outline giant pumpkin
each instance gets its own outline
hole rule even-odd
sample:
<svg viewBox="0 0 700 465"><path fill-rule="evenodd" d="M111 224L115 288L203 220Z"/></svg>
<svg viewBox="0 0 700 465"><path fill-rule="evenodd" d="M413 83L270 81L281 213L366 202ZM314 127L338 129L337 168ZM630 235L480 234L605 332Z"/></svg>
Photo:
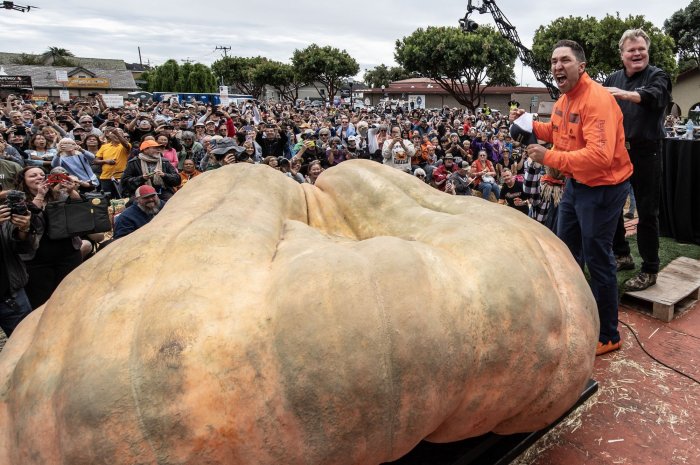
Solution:
<svg viewBox="0 0 700 465"><path fill-rule="evenodd" d="M446 195L397 170L367 161L350 161L324 172L315 186L300 185L267 166L234 165L194 178L150 224L109 246L69 275L48 302L22 323L0 355L0 463L8 465L231 464L271 465L318 464L376 464L401 457L421 440L448 442L489 432L508 433L539 429L557 418L577 400L591 372L598 331L597 309L584 277L564 245L546 229L516 210L480 200Z"/></svg>

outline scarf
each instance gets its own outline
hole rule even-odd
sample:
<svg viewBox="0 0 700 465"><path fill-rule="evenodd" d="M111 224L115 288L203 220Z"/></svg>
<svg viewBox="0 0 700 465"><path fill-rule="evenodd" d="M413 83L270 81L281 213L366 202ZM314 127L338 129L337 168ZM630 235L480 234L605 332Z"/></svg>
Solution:
<svg viewBox="0 0 700 465"><path fill-rule="evenodd" d="M550 200L554 206L558 205L562 197L564 181L555 178L546 174L541 177L541 198L545 201Z"/></svg>
<svg viewBox="0 0 700 465"><path fill-rule="evenodd" d="M162 171L162 157L158 155L154 156L149 156L143 153L139 153L138 158L139 158L142 171L143 174L149 174L156 170ZM161 176L157 175L153 175L152 179L146 181L146 184L150 185L154 187L156 186L163 187L163 181ZM154 165L155 163L155 167L153 171L149 170L148 166L149 164Z"/></svg>

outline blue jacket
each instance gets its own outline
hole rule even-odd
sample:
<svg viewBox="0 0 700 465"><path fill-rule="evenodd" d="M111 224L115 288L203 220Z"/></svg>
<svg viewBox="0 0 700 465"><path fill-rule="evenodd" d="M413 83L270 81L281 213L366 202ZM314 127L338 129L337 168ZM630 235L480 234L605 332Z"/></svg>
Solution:
<svg viewBox="0 0 700 465"><path fill-rule="evenodd" d="M126 209L115 219L114 234L114 239L126 236L150 222L155 215L151 215L146 213L135 203ZM161 199L159 209L162 209L165 204Z"/></svg>

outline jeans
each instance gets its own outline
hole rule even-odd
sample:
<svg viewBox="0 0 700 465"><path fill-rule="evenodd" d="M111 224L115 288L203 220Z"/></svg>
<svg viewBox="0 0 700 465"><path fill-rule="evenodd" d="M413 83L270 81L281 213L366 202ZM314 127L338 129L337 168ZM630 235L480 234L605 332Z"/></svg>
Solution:
<svg viewBox="0 0 700 465"><path fill-rule="evenodd" d="M636 200L633 188L630 188L629 195L629 200L630 202L629 207L627 213L633 215L636 209Z"/></svg>
<svg viewBox="0 0 700 465"><path fill-rule="evenodd" d="M0 326L7 336L9 337L17 326L32 310L32 309L24 289L21 289L0 299Z"/></svg>
<svg viewBox="0 0 700 465"><path fill-rule="evenodd" d="M629 150L630 157L634 167L634 171L630 179L631 185L635 196L638 215L637 236L637 241L639 253L642 259L641 272L655 274L659 272L659 223L661 163L661 148L659 143L656 150L641 150L633 148ZM628 242L625 238L625 233L623 213L621 208L613 244L614 255L621 256L630 255L630 247Z"/></svg>
<svg viewBox="0 0 700 465"><path fill-rule="evenodd" d="M568 247L574 257L582 268L586 265L591 276L590 284L598 309L600 320L600 330L599 341L605 344L611 341L618 342L620 338L617 328L618 322L618 301L616 263L612 248L612 243L618 221L629 190L629 183L626 181L617 185L590 187L570 179L566 183L563 196L558 207L558 236Z"/></svg>
<svg viewBox="0 0 700 465"><path fill-rule="evenodd" d="M482 199L489 201L490 193L493 191L496 198L498 199L500 196L500 186L495 183L490 183L482 181L477 188L482 194Z"/></svg>

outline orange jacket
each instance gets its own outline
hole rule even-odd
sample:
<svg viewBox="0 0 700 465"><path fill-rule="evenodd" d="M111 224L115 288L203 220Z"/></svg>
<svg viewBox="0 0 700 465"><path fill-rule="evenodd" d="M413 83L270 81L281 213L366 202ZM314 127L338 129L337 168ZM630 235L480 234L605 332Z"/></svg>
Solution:
<svg viewBox="0 0 700 465"><path fill-rule="evenodd" d="M584 73L575 87L570 91L562 95L554 106L550 123L533 122L535 134L539 139L554 143L554 149L546 151L543 164L560 170L564 175L589 186L614 185L621 183L631 176L633 169L625 144L623 117L618 104L610 93Z"/></svg>

